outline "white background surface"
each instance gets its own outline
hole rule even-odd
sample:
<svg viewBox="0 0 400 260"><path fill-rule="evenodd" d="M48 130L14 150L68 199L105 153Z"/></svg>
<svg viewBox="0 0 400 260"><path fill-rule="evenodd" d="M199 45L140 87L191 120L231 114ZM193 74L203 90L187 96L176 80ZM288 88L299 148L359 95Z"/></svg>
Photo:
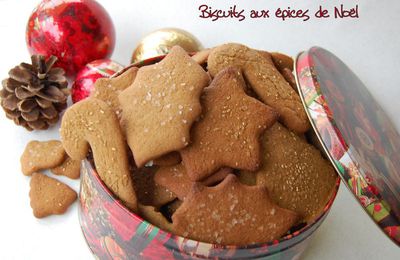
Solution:
<svg viewBox="0 0 400 260"><path fill-rule="evenodd" d="M218 6L228 8L233 2L246 9L255 9L291 6L316 9L320 3L330 8L341 1L334 0L272 1L268 0L246 1L204 0L134 1L98 0L108 11L114 22L117 34L117 41L113 59L125 65L129 63L132 51L142 36L155 29L172 26L183 28L197 35L206 47L230 41L240 42L259 49L276 50L293 55L314 45L318 45L328 48L344 60L360 77L395 122L396 126L400 130L400 90L399 86L400 64L400 40L399 36L400 12L400 2L396 0L387 0L343 1L348 7L360 2L360 18L355 20L294 21L262 20L255 21L248 19L242 22L231 20L213 22L198 18L197 6L207 2L214 7ZM1 162L0 199L0 259L92 259L91 254L85 243L79 227L76 202L65 215L38 220L33 217L29 203L29 178L22 175L19 164L19 158L26 143L33 139L45 140L58 137L57 126L50 131L29 133L6 119L2 110L0 116L0 158ZM328 217L316 234L309 248L304 255L304 259L400 259L400 249L387 239L356 203L343 185ZM39 1L17 0L0 0L0 79L7 77L8 70L22 61L30 61L25 42L25 26L31 11ZM80 183L61 178L77 190Z"/></svg>

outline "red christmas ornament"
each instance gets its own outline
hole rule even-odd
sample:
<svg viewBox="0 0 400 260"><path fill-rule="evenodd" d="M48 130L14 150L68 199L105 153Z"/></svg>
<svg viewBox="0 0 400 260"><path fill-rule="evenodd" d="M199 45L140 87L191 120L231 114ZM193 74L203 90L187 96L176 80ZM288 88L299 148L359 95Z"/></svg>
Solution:
<svg viewBox="0 0 400 260"><path fill-rule="evenodd" d="M73 103L77 102L88 97L93 90L95 83L97 79L111 76L123 68L123 66L109 59L100 59L102 60L97 60L89 63L77 74L76 79L72 87L72 92L71 94Z"/></svg>
<svg viewBox="0 0 400 260"><path fill-rule="evenodd" d="M94 60L108 58L111 54L115 45L115 32L113 24L110 17L104 8L94 0L43 0L32 13L27 24L26 35L26 40L30 54L41 54L47 56L53 55L58 57L58 61L57 66L64 68L68 75L73 76L87 63Z"/></svg>

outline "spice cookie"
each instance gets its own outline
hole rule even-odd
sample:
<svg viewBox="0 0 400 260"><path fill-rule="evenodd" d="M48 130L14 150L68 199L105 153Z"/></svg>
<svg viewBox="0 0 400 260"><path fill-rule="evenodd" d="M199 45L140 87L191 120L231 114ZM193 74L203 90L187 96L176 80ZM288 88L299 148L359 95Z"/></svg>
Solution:
<svg viewBox="0 0 400 260"><path fill-rule="evenodd" d="M138 169L134 169L132 173L132 177L135 184L135 188L138 199L141 204L146 205L150 205L159 208L176 199L177 196L171 191L167 189L163 186L155 182L154 178L155 174L158 170L158 167L153 166L151 167L145 167Z"/></svg>
<svg viewBox="0 0 400 260"><path fill-rule="evenodd" d="M288 68L284 68L281 72L282 75L289 84L297 94L298 92L298 90L296 81L295 76L294 77L292 70L291 72Z"/></svg>
<svg viewBox="0 0 400 260"><path fill-rule="evenodd" d="M64 162L60 165L54 168L50 169L53 174L58 175L62 175L72 179L79 179L80 175L80 173L81 161L71 159L68 155Z"/></svg>
<svg viewBox="0 0 400 260"><path fill-rule="evenodd" d="M38 218L43 218L50 215L57 214L61 214L65 213L70 205L77 199L77 195L75 191L65 184L62 183L41 173L34 173L30 181L30 190L29 194L30 198L30 204L33 210L34 216Z"/></svg>
<svg viewBox="0 0 400 260"><path fill-rule="evenodd" d="M184 237L188 237L195 240L222 245L246 245L264 242L278 239L286 233L298 220L298 216L295 212L281 208L273 203L270 199L266 188L261 186L247 186L240 183L234 175L229 175L225 180L215 187L206 187L202 185L195 185L190 193L185 200L172 217L174 230Z"/></svg>
<svg viewBox="0 0 400 260"><path fill-rule="evenodd" d="M286 80L296 93L298 93L296 81L292 71L293 71L293 64L294 62L292 58L286 55L279 53L272 53L272 54L266 51L258 51L265 59L270 64L275 66L279 71L284 78Z"/></svg>
<svg viewBox="0 0 400 260"><path fill-rule="evenodd" d="M337 176L330 163L322 157L320 151L295 134L290 131L278 123L265 132L263 139L264 150L262 167L255 173L257 177L257 184L267 187L270 192L271 199L280 206L297 212L305 222L310 222L320 215L333 192L335 187Z"/></svg>
<svg viewBox="0 0 400 260"><path fill-rule="evenodd" d="M153 160L154 165L161 166L171 166L179 164L181 161L181 157L179 153L180 152L171 152L159 158Z"/></svg>
<svg viewBox="0 0 400 260"><path fill-rule="evenodd" d="M27 145L20 159L21 167L23 174L29 176L38 171L53 168L60 165L65 159L66 155L63 147L61 142L57 140L43 141L30 141Z"/></svg>
<svg viewBox="0 0 400 260"><path fill-rule="evenodd" d="M256 174L255 176L254 172L244 171L240 171L237 175L238 178L240 182L247 185L252 186L257 184L256 179Z"/></svg>
<svg viewBox="0 0 400 260"><path fill-rule="evenodd" d="M164 187L174 193L180 200L184 200L186 196L190 191L194 183L188 178L185 167L181 164L169 167L161 167L156 173L154 177L154 181L158 184ZM201 183L206 186L212 185L217 183L223 180L227 175L231 173L231 169L227 168L224 168L203 180Z"/></svg>
<svg viewBox="0 0 400 260"><path fill-rule="evenodd" d="M137 67L132 67L118 76L113 78L101 78L97 80L94 86L94 90L91 96L101 100L108 104L115 112L119 116L121 112L120 104L119 103L118 96L122 91L128 87L133 83L137 73L138 69Z"/></svg>
<svg viewBox="0 0 400 260"><path fill-rule="evenodd" d="M165 231L169 232L173 232L172 223L170 223L164 215L151 206L147 206L139 204L139 208L140 216L146 220L147 221Z"/></svg>
<svg viewBox="0 0 400 260"><path fill-rule="evenodd" d="M63 145L68 155L75 160L82 160L86 158L90 147L92 151L95 165L100 178L111 191L129 208L133 211L137 213L137 202L133 184L130 172L126 145L124 139L117 116L111 108L104 102L93 97L90 97L71 106L65 113L62 120L60 132Z"/></svg>
<svg viewBox="0 0 400 260"><path fill-rule="evenodd" d="M172 217L174 213L175 215L176 210L182 205L183 201L177 199L166 205L160 209L165 217L169 220L168 221L172 223Z"/></svg>
<svg viewBox="0 0 400 260"><path fill-rule="evenodd" d="M134 155L135 162L139 168L149 161L173 151L177 151L188 145L190 140L190 129L194 121L201 114L200 96L203 90L209 83L209 77L202 67L193 60L181 47L175 46L167 56L160 62L156 64L140 68L133 84L121 93L119 96L120 103L123 110L122 117L122 123L126 136L128 144Z"/></svg>
<svg viewBox="0 0 400 260"><path fill-rule="evenodd" d="M198 181L203 180L222 167L228 167L238 169L256 170L260 165L260 149L259 136L277 120L277 113L273 109L252 97L247 96L244 91L245 85L244 79L238 69L232 68L227 68L219 73L214 79L209 87L205 89L202 97L203 111L200 121L196 123L192 129L192 141L191 145L180 151L182 159L189 177L193 181Z"/></svg>
<svg viewBox="0 0 400 260"><path fill-rule="evenodd" d="M271 52L270 54L272 58L273 63L274 63L276 68L281 72L285 69L287 69L291 71L291 73L294 69L294 62L293 58L287 55L277 52Z"/></svg>
<svg viewBox="0 0 400 260"><path fill-rule="evenodd" d="M192 58L194 60L200 65L202 65L202 66L206 64L210 53L211 53L211 49L207 49L200 51L193 55Z"/></svg>
<svg viewBox="0 0 400 260"><path fill-rule="evenodd" d="M279 72L262 54L243 45L233 44L225 44L215 48L211 52L208 59L208 66L211 76L215 76L221 71L228 67L233 66L241 69L246 80L256 93L261 100L266 104L276 109L280 116L279 120L289 128L298 133L305 133L310 127L308 119L301 102L300 98Z"/></svg>

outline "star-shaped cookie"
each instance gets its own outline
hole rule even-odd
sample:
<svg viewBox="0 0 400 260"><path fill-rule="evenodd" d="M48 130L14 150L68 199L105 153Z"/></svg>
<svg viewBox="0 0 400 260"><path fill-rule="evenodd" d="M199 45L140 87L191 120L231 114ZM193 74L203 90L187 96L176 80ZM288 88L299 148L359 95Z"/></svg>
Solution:
<svg viewBox="0 0 400 260"><path fill-rule="evenodd" d="M276 109L280 116L279 120L290 129L298 133L304 133L311 127L299 96L286 81L275 66L270 59L265 57L265 55L256 50L251 49L246 46L240 44L230 43L213 48L208 59L208 65L209 73L214 76L224 69L231 66L239 68L243 73L246 80L262 101L266 104Z"/></svg>
<svg viewBox="0 0 400 260"><path fill-rule="evenodd" d="M135 169L131 171L133 180L135 184L135 188L138 199L141 204L148 206L150 205L159 208L176 199L176 196L173 192L158 184L154 181L155 174L158 170L158 167L153 166L151 167L144 167L139 169Z"/></svg>
<svg viewBox="0 0 400 260"><path fill-rule="evenodd" d="M174 230L184 237L189 237L194 240L223 245L246 245L271 241L271 240L278 239L288 231L296 222L298 218L296 212L281 208L272 202L269 197L267 189L261 186L249 186L241 184L234 175L229 175L225 180L215 187L207 187L200 185L195 185L190 193L185 200L172 217Z"/></svg>
<svg viewBox="0 0 400 260"><path fill-rule="evenodd" d="M108 104L115 112L118 116L121 112L121 110L118 98L119 94L133 83L135 79L138 69L137 67L132 67L118 76L113 78L101 78L97 80L94 86L94 90L91 95L96 98L101 100Z"/></svg>
<svg viewBox="0 0 400 260"><path fill-rule="evenodd" d="M242 76L238 69L230 67L220 72L214 79L210 86L205 89L202 97L203 111L201 120L195 124L192 130L192 141L191 145L181 151L182 161L186 168L188 175L192 181L198 181L204 179L222 167L228 167L238 169L246 169L252 171L257 170L260 164L260 147L259 136L277 120L278 115L273 109L252 97L246 95L244 89L246 85Z"/></svg>
<svg viewBox="0 0 400 260"><path fill-rule="evenodd" d="M320 215L335 189L335 185L337 176L329 161L325 160L317 149L279 123L276 123L274 126L267 130L263 136L262 141L264 147L262 158L263 161L262 166L257 172L250 173L256 175L257 184L267 187L271 194L271 199L280 206L298 212L302 219L306 222L310 222Z"/></svg>
<svg viewBox="0 0 400 260"><path fill-rule="evenodd" d="M133 84L120 94L119 98L122 109L122 125L125 132L128 144L134 155L135 161L138 167L142 167L147 162L170 152L180 150L189 144L190 138L189 132L192 125L201 112L200 96L203 90L209 84L209 77L202 67L195 62L181 47L175 46L167 56L160 62L156 64L140 68Z"/></svg>
<svg viewBox="0 0 400 260"><path fill-rule="evenodd" d="M188 178L185 167L181 164L173 166L161 167L157 170L154 176L154 181L159 185L166 188L177 196L180 200L184 200L186 196L190 191L191 188L194 183ZM232 173L231 169L227 168L224 168L213 174L200 183L206 186L213 185L223 180L228 174Z"/></svg>

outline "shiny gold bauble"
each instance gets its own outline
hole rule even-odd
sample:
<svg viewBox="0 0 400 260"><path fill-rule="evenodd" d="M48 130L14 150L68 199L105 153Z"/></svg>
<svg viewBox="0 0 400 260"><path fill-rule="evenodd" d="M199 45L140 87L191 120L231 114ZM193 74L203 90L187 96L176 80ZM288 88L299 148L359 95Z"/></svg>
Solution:
<svg viewBox="0 0 400 260"><path fill-rule="evenodd" d="M181 29L175 28L165 28L153 32L144 37L134 51L131 59L131 63L135 63L146 59L158 56L167 54L173 46L178 45L190 53L199 51L203 48L201 44L197 38L190 33Z"/></svg>

